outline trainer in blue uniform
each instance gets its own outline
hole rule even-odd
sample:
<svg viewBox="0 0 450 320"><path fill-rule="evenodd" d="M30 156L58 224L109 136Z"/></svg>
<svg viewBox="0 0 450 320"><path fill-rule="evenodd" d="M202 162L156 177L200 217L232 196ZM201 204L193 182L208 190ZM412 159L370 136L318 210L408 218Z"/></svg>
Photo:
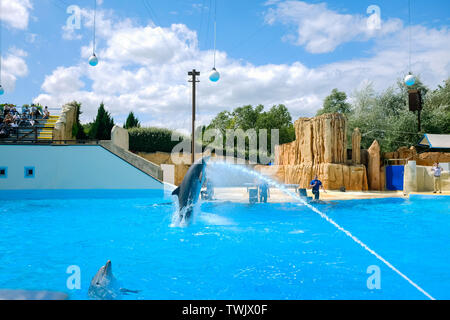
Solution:
<svg viewBox="0 0 450 320"><path fill-rule="evenodd" d="M320 194L320 187L322 188L324 192L326 192L321 181L319 180L318 179L317 174L314 179L310 183L310 187L312 187L312 193L314 194L314 198L315 200L319 200Z"/></svg>
<svg viewBox="0 0 450 320"><path fill-rule="evenodd" d="M264 182L259 185L260 202L267 203L268 196L269 198L270 196L270 192L269 185L265 182Z"/></svg>

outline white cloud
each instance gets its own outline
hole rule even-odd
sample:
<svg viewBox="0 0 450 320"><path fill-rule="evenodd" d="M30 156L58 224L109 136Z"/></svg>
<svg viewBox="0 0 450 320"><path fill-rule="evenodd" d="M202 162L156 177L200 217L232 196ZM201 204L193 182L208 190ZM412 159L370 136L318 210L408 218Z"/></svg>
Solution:
<svg viewBox="0 0 450 320"><path fill-rule="evenodd" d="M311 4L301 1L279 1L266 3L268 5L276 4L276 8L270 8L265 17L266 23L273 24L277 22L294 26L296 30L295 34L288 34L283 38L303 47L310 53L326 53L334 51L340 45L352 41L365 41L371 38L381 36L398 31L402 26L400 19L390 19L386 21L381 21L380 29L372 28L373 24L368 23L369 16L358 15L342 14L336 12L328 9L326 3Z"/></svg>
<svg viewBox="0 0 450 320"><path fill-rule="evenodd" d="M217 53L217 67L223 78L217 83L211 83L208 79L208 74L211 69L213 52L198 49L197 34L184 25L175 24L167 28L158 27L151 23L142 27L130 21L120 24L112 18L100 22L111 27L99 35L102 45L98 46L99 65L93 69L86 62L91 53L91 44L82 48L79 64L67 67L59 67L46 77L42 87L43 93L33 100L55 108L74 99L82 102L83 121L92 121L102 100L117 122L123 122L129 111L134 111L144 125L153 125L188 131L190 126L191 98L191 86L188 82L187 71L195 68L202 72L198 89L198 124L205 124L220 111L227 110L246 104L263 104L267 107L281 103L286 104L294 118L313 115L321 107L323 99L336 87L349 93L366 81L372 81L376 90L384 89L408 72L407 66L408 29L402 28L393 33L388 32L383 36L377 37L370 57L342 61L311 68L299 62L278 65L272 64L258 66L228 57L222 50ZM447 28L431 29L416 25L413 30L414 35L413 69L428 86L435 86L450 75L450 32Z"/></svg>
<svg viewBox="0 0 450 320"><path fill-rule="evenodd" d="M2 82L1 84L4 88L6 92L10 92L14 91L16 82L19 77L24 77L28 75L28 68L25 59L27 53L23 50L13 47L8 50L8 54L6 56L2 56L1 60L2 64L1 76Z"/></svg>
<svg viewBox="0 0 450 320"><path fill-rule="evenodd" d="M3 21L12 28L24 30L27 29L30 16L30 11L33 8L30 0L8 0L6 1L1 1L1 20Z"/></svg>
<svg viewBox="0 0 450 320"><path fill-rule="evenodd" d="M45 77L42 87L43 90L50 94L59 94L60 92L69 93L78 91L84 87L84 83L79 79L82 75L82 67L70 67L66 68L62 67L58 67L51 75Z"/></svg>
<svg viewBox="0 0 450 320"><path fill-rule="evenodd" d="M116 17L113 10L97 10L95 18L96 28L96 33L99 38L107 38L111 36L113 32L124 28L128 28L132 26L132 19L120 19ZM72 25L73 22L71 18L69 25L65 24L62 28L63 39L68 40L79 40L83 39L83 34L87 34L90 38L94 34L92 34L94 23L94 10L90 9L80 8L80 28L78 29Z"/></svg>

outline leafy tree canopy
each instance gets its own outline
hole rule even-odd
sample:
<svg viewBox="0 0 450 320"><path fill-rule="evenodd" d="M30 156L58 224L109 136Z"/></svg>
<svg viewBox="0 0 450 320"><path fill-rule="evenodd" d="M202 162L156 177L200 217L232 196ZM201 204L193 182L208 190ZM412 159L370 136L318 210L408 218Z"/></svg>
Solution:
<svg viewBox="0 0 450 320"><path fill-rule="evenodd" d="M418 131L418 125L417 112L409 112L408 101L408 89L403 82L399 80L396 86L391 87L378 94L374 90L371 84L360 90L354 92L350 113L347 114L349 125L349 137L354 128L359 127L362 133L362 147L367 149L376 138L379 142L383 151L394 151L403 146L416 145L424 133L450 134L450 79L444 82L444 86L440 86L432 92L418 79L413 89L421 91L423 102L423 108L421 112L421 132Z"/></svg>
<svg viewBox="0 0 450 320"><path fill-rule="evenodd" d="M342 92L337 89L333 89L330 95L326 97L323 104L323 108L318 111L316 115L320 115L328 113L336 113L349 114L351 111L351 104L347 102L347 96L345 92Z"/></svg>
<svg viewBox="0 0 450 320"><path fill-rule="evenodd" d="M210 129L212 128L219 129L225 138L227 128L228 129L241 129L245 131L251 129L255 129L258 134L260 129L267 129L268 133L268 139L270 145L271 131L273 129L278 129L280 133L280 144L293 141L295 138L295 134L291 116L286 106L281 104L272 107L269 111L264 111L264 105L259 105L255 107L249 105L236 108L232 112L226 111L220 112L211 122L207 128Z"/></svg>

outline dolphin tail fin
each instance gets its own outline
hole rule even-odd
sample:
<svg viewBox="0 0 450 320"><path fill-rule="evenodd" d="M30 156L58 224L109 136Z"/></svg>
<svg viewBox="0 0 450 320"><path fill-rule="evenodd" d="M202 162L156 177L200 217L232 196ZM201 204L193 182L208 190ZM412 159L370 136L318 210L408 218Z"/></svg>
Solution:
<svg viewBox="0 0 450 320"><path fill-rule="evenodd" d="M178 186L172 193L172 195L177 195L178 197L180 190L180 189Z"/></svg>

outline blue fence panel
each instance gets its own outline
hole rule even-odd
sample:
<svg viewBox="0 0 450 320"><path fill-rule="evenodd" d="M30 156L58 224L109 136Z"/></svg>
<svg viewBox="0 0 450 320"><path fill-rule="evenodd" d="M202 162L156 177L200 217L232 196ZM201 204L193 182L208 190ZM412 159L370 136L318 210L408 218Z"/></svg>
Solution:
<svg viewBox="0 0 450 320"><path fill-rule="evenodd" d="M403 190L404 174L404 166L402 165L394 165L392 166L386 166L386 189L392 191L394 191Z"/></svg>

